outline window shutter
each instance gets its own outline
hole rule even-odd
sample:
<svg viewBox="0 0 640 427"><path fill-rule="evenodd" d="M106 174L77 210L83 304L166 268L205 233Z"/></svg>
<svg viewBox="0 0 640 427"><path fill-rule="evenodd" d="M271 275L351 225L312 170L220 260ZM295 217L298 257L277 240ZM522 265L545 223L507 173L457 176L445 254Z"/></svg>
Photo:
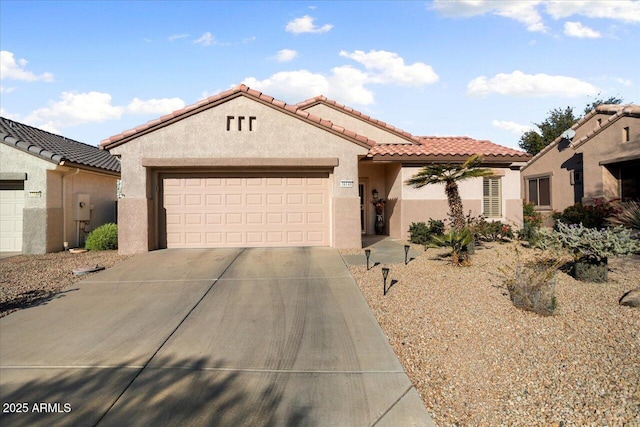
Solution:
<svg viewBox="0 0 640 427"><path fill-rule="evenodd" d="M484 178L483 183L483 213L487 218L496 217L501 217L501 190L500 185L501 183L500 178Z"/></svg>

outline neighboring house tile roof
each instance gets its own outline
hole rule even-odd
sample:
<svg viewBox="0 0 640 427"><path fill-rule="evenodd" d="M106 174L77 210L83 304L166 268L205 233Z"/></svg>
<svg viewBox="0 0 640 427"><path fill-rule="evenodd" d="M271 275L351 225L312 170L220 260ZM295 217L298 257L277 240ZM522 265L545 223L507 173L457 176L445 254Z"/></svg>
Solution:
<svg viewBox="0 0 640 427"><path fill-rule="evenodd" d="M220 104L238 96L247 96L265 104L293 115L303 120L310 122L363 146L374 146L375 142L366 137L336 125L329 121L309 113L296 105L291 105L243 85L240 85L234 88L205 99L152 121L104 140L100 144L101 148L109 149L126 142L131 139L184 118Z"/></svg>
<svg viewBox="0 0 640 427"><path fill-rule="evenodd" d="M86 144L14 121L0 116L0 142L46 160L57 164L88 169L97 169L116 174L120 174L120 163L117 158L97 147Z"/></svg>
<svg viewBox="0 0 640 427"><path fill-rule="evenodd" d="M602 123L595 125L593 129L588 132L578 140L572 140L568 147L575 149L587 142L607 128L622 117L627 116L640 118L640 105L632 104L621 105L613 104L601 104L588 113L574 124L570 129L575 130L584 125L592 118L598 114L607 114L611 116ZM562 135L549 144L532 158L528 162L521 170L524 170L534 163L545 154L558 145L563 139Z"/></svg>

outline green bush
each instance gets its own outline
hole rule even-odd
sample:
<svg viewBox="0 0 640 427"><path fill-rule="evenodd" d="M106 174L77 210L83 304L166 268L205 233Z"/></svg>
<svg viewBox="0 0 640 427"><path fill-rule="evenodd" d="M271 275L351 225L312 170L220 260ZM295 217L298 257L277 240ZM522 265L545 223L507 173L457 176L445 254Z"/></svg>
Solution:
<svg viewBox="0 0 640 427"><path fill-rule="evenodd" d="M475 240L488 242L503 241L514 238L514 234L511 226L500 221L487 221L485 217L481 215L478 217L473 217L468 214L467 219L468 226L473 235Z"/></svg>
<svg viewBox="0 0 640 427"><path fill-rule="evenodd" d="M617 211L615 207L608 202L603 202L597 199L594 205L583 205L578 203L565 209L562 213L554 213L553 217L556 223L561 222L568 225L575 224L581 224L587 228L603 228L608 225L607 218L615 215Z"/></svg>
<svg viewBox="0 0 640 427"><path fill-rule="evenodd" d="M538 233L543 221L542 215L536 211L533 203L525 202L523 204L523 227L517 231L518 240L523 240L533 244L537 241Z"/></svg>
<svg viewBox="0 0 640 427"><path fill-rule="evenodd" d="M428 225L424 222L412 223L409 228L410 240L411 243L426 245L431 241L432 236L442 236L444 233L444 222L440 220L429 219L429 223Z"/></svg>
<svg viewBox="0 0 640 427"><path fill-rule="evenodd" d="M97 228L90 233L87 238L85 244L86 249L95 251L104 250L112 250L118 248L118 229L116 224L112 223L107 223Z"/></svg>

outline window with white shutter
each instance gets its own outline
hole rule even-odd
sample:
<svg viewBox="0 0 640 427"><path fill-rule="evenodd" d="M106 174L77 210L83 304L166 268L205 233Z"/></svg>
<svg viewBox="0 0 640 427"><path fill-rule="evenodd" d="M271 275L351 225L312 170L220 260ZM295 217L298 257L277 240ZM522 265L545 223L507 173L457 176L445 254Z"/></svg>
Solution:
<svg viewBox="0 0 640 427"><path fill-rule="evenodd" d="M498 177L489 177L483 179L483 215L488 218L498 218L502 217L501 208L502 204L501 199L501 179Z"/></svg>

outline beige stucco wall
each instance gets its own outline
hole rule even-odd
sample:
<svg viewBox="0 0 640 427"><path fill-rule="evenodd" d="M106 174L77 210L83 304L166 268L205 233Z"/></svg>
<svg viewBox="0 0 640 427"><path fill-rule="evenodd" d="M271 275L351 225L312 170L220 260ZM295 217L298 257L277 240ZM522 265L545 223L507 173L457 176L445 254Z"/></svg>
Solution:
<svg viewBox="0 0 640 427"><path fill-rule="evenodd" d="M124 196L119 206L119 245L121 253L137 253L157 248L156 228L154 211L158 196L152 177L156 171L149 171L141 165L142 158L249 159L263 158L282 159L339 157L339 165L330 172L333 234L331 245L335 247L359 247L361 237L359 232L358 157L367 154L367 149L332 133L249 98L241 96L139 137L111 150L112 154L121 155L122 181L122 192ZM244 116L243 130L237 131L237 120L232 120L231 129L227 132L227 116ZM355 184L350 188L341 188L340 180L351 180ZM200 169L204 172L225 171L220 168L209 167ZM254 115L253 130L248 131L248 119ZM250 168L239 172L251 172ZM348 206L356 206L352 211Z"/></svg>
<svg viewBox="0 0 640 427"><path fill-rule="evenodd" d="M308 108L304 110L308 112L327 120L331 121L335 124L361 135L365 136L379 144L390 143L412 143L410 141L386 130L380 128L368 122L354 117L346 113L322 104L319 104Z"/></svg>
<svg viewBox="0 0 640 427"><path fill-rule="evenodd" d="M0 170L4 173L27 173L27 178L24 183L25 195L25 207L23 213L23 254L40 254L63 250L63 241L68 241L71 246L76 246L76 223L73 219L72 208L73 193L85 193L91 195L91 202L94 207L90 223L90 230L102 224L115 221L114 206L116 198L116 187L117 177L60 166L0 143ZM37 194L41 192L39 197L29 197L30 193ZM63 222L66 218L66 235ZM62 211L66 209L66 216Z"/></svg>
<svg viewBox="0 0 640 427"><path fill-rule="evenodd" d="M605 128L586 142L563 148L561 144L552 147L522 169L521 188L523 200L528 197L528 179L543 176L549 176L551 184L551 209L539 209L548 214L552 211L560 211L574 204L576 200L574 192L575 187L570 183L570 170L566 166L576 162L571 160L576 159L582 162L584 182L582 202L588 203L595 198L613 199L619 197L618 182L600 162L614 161L620 159L640 158L640 119L624 116ZM572 140L576 143L585 135L598 126L598 118L604 123L612 116L604 114L597 114L575 130L576 134ZM630 141L626 142L622 141L624 127L629 127L631 135Z"/></svg>

